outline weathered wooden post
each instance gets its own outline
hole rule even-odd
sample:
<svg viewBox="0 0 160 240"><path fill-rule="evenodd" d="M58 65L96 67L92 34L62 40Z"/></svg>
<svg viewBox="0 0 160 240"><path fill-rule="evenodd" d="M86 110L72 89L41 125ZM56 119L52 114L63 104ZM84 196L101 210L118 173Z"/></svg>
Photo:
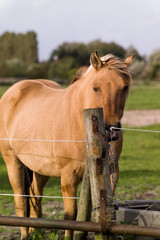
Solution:
<svg viewBox="0 0 160 240"><path fill-rule="evenodd" d="M86 161L85 170L83 176L83 178L81 188L80 199L78 208L77 219L75 220L80 221L90 221L91 201L91 197L90 182L89 175L88 160ZM81 231L74 231L74 240L83 240L85 236L86 233L85 233Z"/></svg>
<svg viewBox="0 0 160 240"><path fill-rule="evenodd" d="M105 140L105 129L103 115L103 108L98 108L94 109L85 109L83 113L84 115L84 122L86 139L87 161L86 170L84 176L85 182L88 178L88 185L90 181L91 194L92 208L92 213L93 221L97 222L101 222L102 232L103 238L101 234L96 234L96 239L108 239L106 231L106 225L110 222L111 214L110 216L112 201L112 195L110 179L109 166L108 160L109 150L108 144ZM83 239L81 234L81 237L77 235L77 239L76 237L75 240ZM88 219L80 218L76 220L84 221ZM89 177L85 176L88 171ZM79 208L80 211L84 212ZM86 183L85 186L86 189Z"/></svg>

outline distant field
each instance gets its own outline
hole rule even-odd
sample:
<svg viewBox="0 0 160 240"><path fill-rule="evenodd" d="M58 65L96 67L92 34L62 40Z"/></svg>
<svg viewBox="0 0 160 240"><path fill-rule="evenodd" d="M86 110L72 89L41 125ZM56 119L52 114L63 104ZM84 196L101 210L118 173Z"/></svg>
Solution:
<svg viewBox="0 0 160 240"><path fill-rule="evenodd" d="M143 110L150 109L160 109L160 89L159 85L155 86L156 85L146 85L134 86L134 83L129 93L128 99L127 100L125 109L127 110L131 110L140 109L140 110L145 109Z"/></svg>

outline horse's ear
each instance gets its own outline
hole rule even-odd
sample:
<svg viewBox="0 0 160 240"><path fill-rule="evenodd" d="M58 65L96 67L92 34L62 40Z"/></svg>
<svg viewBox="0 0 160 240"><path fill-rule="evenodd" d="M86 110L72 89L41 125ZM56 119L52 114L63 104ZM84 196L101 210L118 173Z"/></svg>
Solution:
<svg viewBox="0 0 160 240"><path fill-rule="evenodd" d="M125 59L125 63L129 66L131 66L133 59L135 56L135 54L134 54L129 57Z"/></svg>
<svg viewBox="0 0 160 240"><path fill-rule="evenodd" d="M95 69L97 71L99 71L102 67L103 65L101 60L98 55L97 51L93 51L95 52L92 52L90 59L90 61L92 65Z"/></svg>

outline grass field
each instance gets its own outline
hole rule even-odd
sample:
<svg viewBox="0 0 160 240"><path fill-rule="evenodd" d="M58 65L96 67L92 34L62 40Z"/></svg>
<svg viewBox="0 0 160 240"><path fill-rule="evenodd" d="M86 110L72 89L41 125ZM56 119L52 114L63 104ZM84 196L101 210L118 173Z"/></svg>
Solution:
<svg viewBox="0 0 160 240"><path fill-rule="evenodd" d="M160 192L160 183L159 179L160 171L160 134L152 133L145 133L124 131L124 140L123 151L121 155L120 162L120 176L117 189L117 198L121 201L128 199L158 199ZM160 103L159 99L160 93L160 89L158 85L147 85L141 84L132 87L126 105L126 109L160 109ZM0 158L0 193L12 193L12 189L9 182L5 165L1 157ZM13 197L4 197L0 196L0 214L10 215L14 213ZM52 177L45 188L44 195L61 196L60 183L60 179L53 179ZM156 130L160 130L160 125L154 125L147 128L149 129ZM0 97L7 88L8 87L0 87ZM49 211L53 211L53 207L49 207ZM47 200L43 200L44 205ZM57 217L61 218L63 214ZM54 200L53 205L54 207Z"/></svg>
<svg viewBox="0 0 160 240"><path fill-rule="evenodd" d="M4 93L9 87L10 86L0 86L0 99Z"/></svg>
<svg viewBox="0 0 160 240"><path fill-rule="evenodd" d="M140 110L145 109L143 110L152 109L160 109L160 87L158 86L149 86L144 85L140 86L133 86L131 89L127 100L125 109L127 110L131 110L140 109Z"/></svg>
<svg viewBox="0 0 160 240"><path fill-rule="evenodd" d="M124 139L123 150L120 159L120 175L118 185L117 192L119 196L122 200L127 199L136 199L140 198L141 199L145 198L152 199L157 198L160 193L160 183L159 179L160 171L160 163L159 165L160 157L160 134L156 133L136 132L124 131ZM155 130L160 130L160 125L154 125L148 127L148 129Z"/></svg>

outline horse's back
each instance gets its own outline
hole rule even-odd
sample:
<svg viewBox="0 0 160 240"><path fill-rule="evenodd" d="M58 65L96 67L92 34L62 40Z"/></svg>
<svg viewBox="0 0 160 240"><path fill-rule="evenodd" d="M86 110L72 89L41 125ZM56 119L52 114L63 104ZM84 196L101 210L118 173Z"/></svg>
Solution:
<svg viewBox="0 0 160 240"><path fill-rule="evenodd" d="M32 80L34 81L42 83L47 86L52 88L61 89L62 89L62 86L55 82L47 79L35 79L37 80Z"/></svg>
<svg viewBox="0 0 160 240"><path fill-rule="evenodd" d="M28 97L29 97L31 101L33 96L34 98L42 96L43 97L49 93L53 94L54 88L55 90L60 89L64 89L59 84L50 80L42 79L38 79L36 80L23 80L15 84L6 91L2 97L0 101L0 111L4 110L3 109L3 106L7 104L12 105L14 104L16 106L17 103ZM7 110L6 108L5 111Z"/></svg>

